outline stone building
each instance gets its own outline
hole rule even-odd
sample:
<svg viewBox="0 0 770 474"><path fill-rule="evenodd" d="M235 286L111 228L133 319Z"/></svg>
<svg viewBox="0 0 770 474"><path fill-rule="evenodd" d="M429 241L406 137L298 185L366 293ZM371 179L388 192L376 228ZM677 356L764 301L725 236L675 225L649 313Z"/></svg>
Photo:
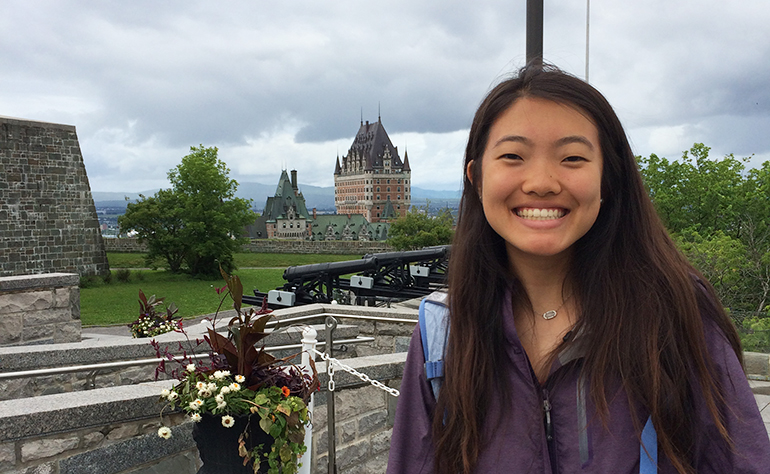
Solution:
<svg viewBox="0 0 770 474"><path fill-rule="evenodd" d="M291 170L291 180L284 169L283 170L274 196L267 198L263 213L254 225L260 233L264 226L264 236L268 238L291 239L305 240L310 238L310 225L312 219L307 210L304 197L297 187L297 170Z"/></svg>
<svg viewBox="0 0 770 474"><path fill-rule="evenodd" d="M338 156L334 173L335 191L335 206L338 215L360 214L370 223L386 222L405 215L409 208L411 200L410 168L407 152L402 162L397 149L392 143L379 118L377 122L371 123L362 121L353 143L341 162Z"/></svg>
<svg viewBox="0 0 770 474"><path fill-rule="evenodd" d="M6 276L61 272L76 273L80 275L103 275L109 271L104 245L86 171L74 126L31 121L0 116L0 276Z"/></svg>

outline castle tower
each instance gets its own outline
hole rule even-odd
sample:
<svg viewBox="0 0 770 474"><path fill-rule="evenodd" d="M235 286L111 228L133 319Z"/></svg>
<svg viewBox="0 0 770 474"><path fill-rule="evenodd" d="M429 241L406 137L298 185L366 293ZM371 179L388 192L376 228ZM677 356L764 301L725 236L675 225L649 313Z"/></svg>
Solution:
<svg viewBox="0 0 770 474"><path fill-rule="evenodd" d="M380 120L374 123L362 122L348 153L336 162L334 175L335 189L335 205L337 214L361 214L371 223L389 221L406 214L410 206L411 171L406 153L403 162L397 148L393 146Z"/></svg>

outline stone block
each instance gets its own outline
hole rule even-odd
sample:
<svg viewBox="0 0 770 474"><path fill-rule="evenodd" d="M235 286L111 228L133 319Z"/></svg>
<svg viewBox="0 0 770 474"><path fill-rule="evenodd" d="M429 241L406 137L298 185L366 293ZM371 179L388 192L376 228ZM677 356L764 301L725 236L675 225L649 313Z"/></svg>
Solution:
<svg viewBox="0 0 770 474"><path fill-rule="evenodd" d="M338 443L345 444L349 443L356 439L357 435L356 424L357 426L356 420L351 420L337 424L336 429L336 438L338 441Z"/></svg>
<svg viewBox="0 0 770 474"><path fill-rule="evenodd" d="M770 355L764 353L746 352L744 354L744 361L745 369L747 374L765 376L770 375Z"/></svg>
<svg viewBox="0 0 770 474"><path fill-rule="evenodd" d="M82 447L87 449L95 446L102 442L105 438L104 434L98 431L94 432L88 433L83 436L83 443Z"/></svg>
<svg viewBox="0 0 770 474"><path fill-rule="evenodd" d="M28 327L54 323L67 322L71 321L70 313L68 309L49 309L29 311L24 313L24 325Z"/></svg>
<svg viewBox="0 0 770 474"><path fill-rule="evenodd" d="M70 289L69 296L70 300L69 305L71 316L74 319L80 320L80 308L79 287L74 287Z"/></svg>
<svg viewBox="0 0 770 474"><path fill-rule="evenodd" d="M15 451L15 443L11 442L0 444L0 470L15 465L16 458Z"/></svg>
<svg viewBox="0 0 770 474"><path fill-rule="evenodd" d="M399 352L407 352L408 350L411 339L411 336L397 336L395 339L394 348L394 352L398 353Z"/></svg>
<svg viewBox="0 0 770 474"><path fill-rule="evenodd" d="M81 342L81 323L78 319L77 321L71 321L61 324L57 324L54 328L53 338L55 343Z"/></svg>
<svg viewBox="0 0 770 474"><path fill-rule="evenodd" d="M58 288L54 289L53 307L58 308L69 308L70 304L70 294L73 288L69 287L64 288Z"/></svg>
<svg viewBox="0 0 770 474"><path fill-rule="evenodd" d="M389 451L391 438L392 434L392 429L391 429L378 433L372 436L371 441L371 449L373 454Z"/></svg>
<svg viewBox="0 0 770 474"><path fill-rule="evenodd" d="M29 467L14 471L10 474L57 474L55 462L47 463Z"/></svg>
<svg viewBox="0 0 770 474"><path fill-rule="evenodd" d="M387 425L387 419L388 417L387 410L383 409L383 410L363 416L358 420L358 432L359 436L363 436L385 428Z"/></svg>
<svg viewBox="0 0 770 474"><path fill-rule="evenodd" d="M112 441L130 438L139 434L139 426L136 424L124 424L114 428L110 430L106 437L108 440Z"/></svg>
<svg viewBox="0 0 770 474"><path fill-rule="evenodd" d="M26 326L22 328L22 338L25 343L33 343L37 341L47 343L53 343L53 335L55 328L55 324L46 324L48 325Z"/></svg>
<svg viewBox="0 0 770 474"><path fill-rule="evenodd" d="M0 295L0 314L31 311L47 309L51 308L53 303L53 295L51 290L44 290L42 291L35 291L19 293L13 293Z"/></svg>
<svg viewBox="0 0 770 474"><path fill-rule="evenodd" d="M379 409L385 407L384 392L373 386L366 386L356 389L339 391L336 396L335 413L337 420L343 420L361 414Z"/></svg>
<svg viewBox="0 0 770 474"><path fill-rule="evenodd" d="M17 343L22 340L22 336L23 322L21 313L17 313L15 314L0 314L0 345L4 345Z"/></svg>
<svg viewBox="0 0 770 474"><path fill-rule="evenodd" d="M348 468L352 466L360 464L366 461L368 457L370 449L370 444L368 440L362 440L343 447L338 446L336 454L336 464L340 470Z"/></svg>
<svg viewBox="0 0 770 474"><path fill-rule="evenodd" d="M365 463L363 465L357 466L349 471L343 471L343 474L381 474L386 472L388 458L387 453L383 453L369 460Z"/></svg>
<svg viewBox="0 0 770 474"><path fill-rule="evenodd" d="M46 458L60 454L66 451L78 448L79 440L77 436L68 436L56 439L49 438L25 442L21 446L21 459L23 463Z"/></svg>

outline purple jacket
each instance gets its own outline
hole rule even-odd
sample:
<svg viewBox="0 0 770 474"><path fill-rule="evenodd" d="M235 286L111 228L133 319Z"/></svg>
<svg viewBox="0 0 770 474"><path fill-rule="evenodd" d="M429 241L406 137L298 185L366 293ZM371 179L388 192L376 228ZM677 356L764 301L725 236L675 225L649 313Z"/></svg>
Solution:
<svg viewBox="0 0 770 474"><path fill-rule="evenodd" d="M557 384L544 389L535 379L527 357L516 334L510 300L506 297L504 307L504 329L508 343L505 355L510 361L508 372L500 375L507 377L513 394L510 401L503 406L494 401L487 415L488 435L487 447L479 455L476 472L485 474L504 473L548 474L559 473L635 474L639 472L640 443L633 424L626 394L621 389L609 401L609 416L606 429L598 416L577 371L564 366L577 357L562 353L554 363L549 380L558 380ZM708 318L704 318L706 337L716 372L716 378L725 391L727 409L723 411L727 428L735 446L733 451L723 442L702 400L695 400L697 427L694 449L695 469L699 474L752 473L770 473L770 441L744 373L732 349L721 331ZM388 462L387 474L433 474L433 447L431 429L435 400L424 370L424 358L418 324L412 336L399 397ZM545 434L543 401L546 396L550 402L553 437L550 448ZM663 452L659 450L659 474L675 473ZM643 426L648 414L640 410L639 425ZM500 423L496 432L492 433L491 427L499 419ZM554 378L554 372L565 371Z"/></svg>

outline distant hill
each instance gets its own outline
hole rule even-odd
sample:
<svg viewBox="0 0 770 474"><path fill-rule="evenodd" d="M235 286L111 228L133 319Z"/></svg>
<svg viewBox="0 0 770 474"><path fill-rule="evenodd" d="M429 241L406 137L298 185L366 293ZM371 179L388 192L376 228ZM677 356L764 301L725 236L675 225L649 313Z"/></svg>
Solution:
<svg viewBox="0 0 770 474"><path fill-rule="evenodd" d="M444 206L455 207L460 197L460 191L432 190L412 186L411 191L413 205L424 205L426 200L430 200L433 206ZM320 211L334 211L334 186L324 187L305 185L300 183L299 188L305 198L308 209L316 208ZM236 193L237 197L252 199L254 208L261 212L268 197L275 194L277 184L271 185L253 182L241 182ZM148 190L140 193L102 192L92 192L96 207L120 207L125 208L128 202L132 202L139 199L139 194L146 196L152 196L158 190Z"/></svg>

